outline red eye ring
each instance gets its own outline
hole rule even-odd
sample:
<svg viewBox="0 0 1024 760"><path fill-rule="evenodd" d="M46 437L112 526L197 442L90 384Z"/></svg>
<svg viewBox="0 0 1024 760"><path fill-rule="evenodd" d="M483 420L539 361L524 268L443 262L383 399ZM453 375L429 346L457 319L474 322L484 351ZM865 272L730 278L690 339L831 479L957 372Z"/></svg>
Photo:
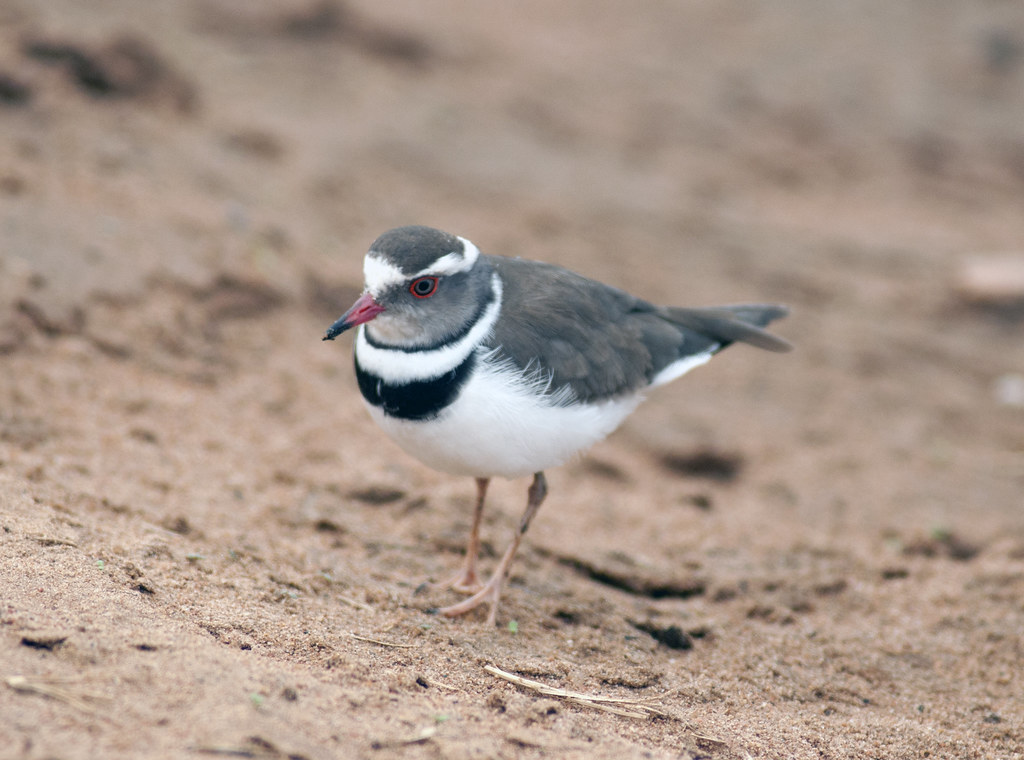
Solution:
<svg viewBox="0 0 1024 760"><path fill-rule="evenodd" d="M411 283L408 291L417 298L427 298L433 295L437 290L439 278L432 276L419 277Z"/></svg>

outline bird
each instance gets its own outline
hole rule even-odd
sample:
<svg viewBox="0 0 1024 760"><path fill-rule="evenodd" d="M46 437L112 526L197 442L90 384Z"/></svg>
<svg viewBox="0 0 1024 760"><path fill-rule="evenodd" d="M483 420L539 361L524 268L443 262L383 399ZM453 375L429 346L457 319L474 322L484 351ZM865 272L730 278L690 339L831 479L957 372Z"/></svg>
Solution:
<svg viewBox="0 0 1024 760"><path fill-rule="evenodd" d="M354 343L354 376L371 417L402 450L435 470L476 479L476 497L465 557L454 576L436 585L469 595L466 599L437 611L453 618L487 604L487 624L496 624L498 605L513 559L548 490L544 471L562 464L606 437L641 403L649 390L675 380L736 341L774 352L788 351L792 344L762 328L789 312L782 304L750 304L691 308L659 306L551 263L485 254L468 239L423 225L391 228L372 243L363 261L364 290L351 307L328 328L322 340L332 340L352 328L359 327ZM510 544L486 583L479 573L480 531L488 485L494 477L513 479L532 476L525 508Z"/></svg>

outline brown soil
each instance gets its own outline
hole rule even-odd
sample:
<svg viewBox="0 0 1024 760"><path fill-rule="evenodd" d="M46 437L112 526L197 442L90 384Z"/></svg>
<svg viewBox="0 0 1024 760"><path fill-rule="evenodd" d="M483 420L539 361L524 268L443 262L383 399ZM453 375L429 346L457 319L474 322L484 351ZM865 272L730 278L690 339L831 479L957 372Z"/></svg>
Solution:
<svg viewBox="0 0 1024 760"><path fill-rule="evenodd" d="M962 302L959 269L973 254L1020 251L1024 232L1024 12L1018 3L745 3L444 2L80 2L0 2L0 678L0 758L172 757L1009 758L1024 754L1024 411L1018 390L1024 373L1021 309ZM426 223L468 236L486 251L554 261L657 301L693 305L752 300L788 302L794 314L776 328L799 347L786 356L737 347L652 398L622 429L575 464L549 472L551 491L516 564L496 628L432 613L454 595L416 588L458 566L474 484L429 471L400 453L367 419L352 378L349 340L323 344L319 337L359 291L362 252L379 232L402 223ZM508 682L483 669L488 665L561 689L651 702L663 716L626 717ZM528 483L495 483L485 526L485 561L491 567L516 522Z"/></svg>

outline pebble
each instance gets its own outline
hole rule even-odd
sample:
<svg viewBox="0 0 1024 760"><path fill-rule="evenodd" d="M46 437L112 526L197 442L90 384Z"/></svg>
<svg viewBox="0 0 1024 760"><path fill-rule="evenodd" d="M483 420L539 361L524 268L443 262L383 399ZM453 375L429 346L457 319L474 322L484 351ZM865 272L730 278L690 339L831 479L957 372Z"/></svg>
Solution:
<svg viewBox="0 0 1024 760"><path fill-rule="evenodd" d="M957 275L956 290L967 303L984 306L998 306L1024 303L1024 252L1017 253L974 255L963 262Z"/></svg>
<svg viewBox="0 0 1024 760"><path fill-rule="evenodd" d="M1015 373L1008 373L1000 376L995 381L993 394L997 403L1004 406L1024 408L1024 375Z"/></svg>

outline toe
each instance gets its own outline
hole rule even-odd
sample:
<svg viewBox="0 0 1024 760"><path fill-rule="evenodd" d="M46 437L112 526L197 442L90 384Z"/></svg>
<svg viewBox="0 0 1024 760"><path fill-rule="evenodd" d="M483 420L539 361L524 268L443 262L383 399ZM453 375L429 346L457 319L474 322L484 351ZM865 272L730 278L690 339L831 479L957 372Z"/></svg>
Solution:
<svg viewBox="0 0 1024 760"><path fill-rule="evenodd" d="M483 589L483 585L476 577L468 578L460 577L452 580L448 587L457 592L470 595L474 595Z"/></svg>

